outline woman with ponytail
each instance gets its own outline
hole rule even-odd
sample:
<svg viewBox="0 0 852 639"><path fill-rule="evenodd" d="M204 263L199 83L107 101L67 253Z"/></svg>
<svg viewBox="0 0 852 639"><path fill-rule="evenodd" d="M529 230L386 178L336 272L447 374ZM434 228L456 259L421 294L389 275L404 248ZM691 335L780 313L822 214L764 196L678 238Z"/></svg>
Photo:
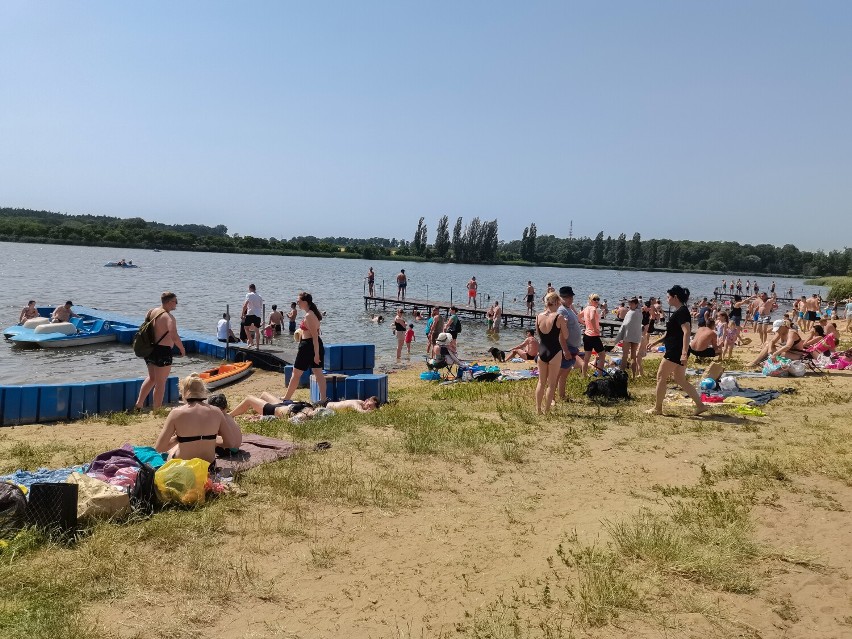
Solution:
<svg viewBox="0 0 852 639"><path fill-rule="evenodd" d="M691 334L691 316L686 305L690 294L688 289L676 285L667 291L669 304L672 311L666 325L666 332L662 340L665 346L665 353L658 370L656 390L656 399L655 408L646 411L650 414L662 415L663 402L666 392L666 385L669 377L673 377L675 381L690 397L696 405L695 414L698 415L706 411L707 407L703 404L697 390L686 379L686 365L689 352L689 342Z"/></svg>
<svg viewBox="0 0 852 639"><path fill-rule="evenodd" d="M322 315L313 301L311 294L302 291L298 297L298 306L306 313L299 326L301 334L297 355L293 365L293 374L290 380L284 400L290 400L298 387L299 381L304 371L310 369L313 373L319 390L321 403L326 401L326 381L322 371L324 352L324 345L319 335Z"/></svg>

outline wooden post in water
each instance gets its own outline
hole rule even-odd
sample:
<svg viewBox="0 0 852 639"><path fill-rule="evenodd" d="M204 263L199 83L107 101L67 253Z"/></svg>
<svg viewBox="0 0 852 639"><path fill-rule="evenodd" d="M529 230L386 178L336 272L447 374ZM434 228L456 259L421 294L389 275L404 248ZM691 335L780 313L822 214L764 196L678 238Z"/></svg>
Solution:
<svg viewBox="0 0 852 639"><path fill-rule="evenodd" d="M261 325L258 329L256 336L256 350L260 351L261 336L263 333L265 322L265 316L266 318L265 312L266 308L264 303L262 307Z"/></svg>

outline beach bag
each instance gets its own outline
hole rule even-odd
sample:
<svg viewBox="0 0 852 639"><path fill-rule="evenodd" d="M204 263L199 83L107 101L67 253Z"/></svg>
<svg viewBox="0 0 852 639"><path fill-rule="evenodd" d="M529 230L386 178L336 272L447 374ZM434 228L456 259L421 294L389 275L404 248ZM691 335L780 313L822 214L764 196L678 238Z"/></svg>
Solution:
<svg viewBox="0 0 852 639"><path fill-rule="evenodd" d="M127 492L100 480L81 473L74 472L67 478L67 483L77 484L78 488L77 513L78 520L109 519L115 517L121 517L129 513L130 507L130 499Z"/></svg>
<svg viewBox="0 0 852 639"><path fill-rule="evenodd" d="M135 482L130 492L130 504L135 511L148 515L153 513L156 505L155 478L155 469L150 465L139 460L140 465Z"/></svg>
<svg viewBox="0 0 852 639"><path fill-rule="evenodd" d="M165 336L164 334L160 339L154 342L154 324L157 318L167 311L164 310L157 313L142 323L133 339L133 348L134 354L138 357L145 358L150 356L156 346Z"/></svg>
<svg viewBox="0 0 852 639"><path fill-rule="evenodd" d="M23 491L19 486L10 483L0 482L0 539L5 539L15 537L13 536L27 524L25 519L27 506L27 501Z"/></svg>
<svg viewBox="0 0 852 639"><path fill-rule="evenodd" d="M771 356L765 363L762 371L764 376L779 377L787 376L790 360L782 357L775 358Z"/></svg>
<svg viewBox="0 0 852 639"><path fill-rule="evenodd" d="M157 498L164 504L174 503L187 506L200 505L205 502L205 488L208 472L209 462L196 458L187 460L179 459L171 459L155 472L154 481Z"/></svg>

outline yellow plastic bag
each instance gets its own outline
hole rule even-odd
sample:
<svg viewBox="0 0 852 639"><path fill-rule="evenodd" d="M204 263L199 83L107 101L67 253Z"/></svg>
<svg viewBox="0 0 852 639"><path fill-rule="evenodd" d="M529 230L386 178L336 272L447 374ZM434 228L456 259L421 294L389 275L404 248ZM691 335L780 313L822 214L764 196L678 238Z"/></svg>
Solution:
<svg viewBox="0 0 852 639"><path fill-rule="evenodd" d="M156 471L154 479L156 493L162 504L179 503L185 505L199 505L205 503L205 486L208 474L209 462L198 458L188 460L174 459L168 461Z"/></svg>

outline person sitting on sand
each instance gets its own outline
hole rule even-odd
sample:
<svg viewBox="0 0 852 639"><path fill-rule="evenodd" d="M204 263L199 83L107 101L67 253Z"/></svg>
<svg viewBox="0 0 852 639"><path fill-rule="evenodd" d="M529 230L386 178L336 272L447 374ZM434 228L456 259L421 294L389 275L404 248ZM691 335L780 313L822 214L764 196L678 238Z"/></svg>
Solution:
<svg viewBox="0 0 852 639"><path fill-rule="evenodd" d="M803 342L802 347L804 350L811 351L818 345L826 339L826 333L821 325L817 324L812 329L809 337ZM834 336L831 334L830 341L833 349L834 341ZM820 349L820 351L826 350L825 348ZM827 349L831 351L831 348Z"/></svg>
<svg viewBox="0 0 852 639"><path fill-rule="evenodd" d="M457 357L457 347L455 342L449 333L442 332L437 337L431 353L431 358L427 361L428 365L434 367L445 362L452 365L462 366L465 364Z"/></svg>
<svg viewBox="0 0 852 639"><path fill-rule="evenodd" d="M689 345L689 353L699 358L710 358L715 357L718 345L718 337L715 330L715 320L706 318L704 326L698 327Z"/></svg>
<svg viewBox="0 0 852 639"><path fill-rule="evenodd" d="M228 401L224 394L220 393L216 393L209 396L206 402L210 405L220 409L224 415L227 426L227 436L222 436L217 439L217 443L223 447L236 449L242 444L242 433L239 427L233 418L228 413ZM226 440L229 445L225 445Z"/></svg>
<svg viewBox="0 0 852 639"><path fill-rule="evenodd" d="M780 355L793 360L801 359L804 354L804 340L800 335L797 329L793 327L789 320L776 320L771 330L772 339L767 341L755 360L748 365L752 367L759 367L771 355Z"/></svg>
<svg viewBox="0 0 852 639"><path fill-rule="evenodd" d="M233 427L220 409L205 402L208 393L203 381L196 373L182 379L181 394L185 404L173 409L167 417L163 428L154 445L157 452L168 452L168 458L190 459L195 458L203 459L211 463L215 462L215 449L218 441L226 448L238 447L241 442L241 435L237 437Z"/></svg>
<svg viewBox="0 0 852 639"><path fill-rule="evenodd" d="M71 309L73 302L69 300L62 306L57 307L53 312L51 316L51 323L57 323L68 322L71 317L79 317L79 315L73 312Z"/></svg>
<svg viewBox="0 0 852 639"><path fill-rule="evenodd" d="M512 348L507 355L507 359L512 359L516 357L519 357L526 360L535 360L538 355L539 349L539 344L535 337L535 329L528 329L526 338L523 342Z"/></svg>
<svg viewBox="0 0 852 639"><path fill-rule="evenodd" d="M19 317L19 324L24 324L27 320L35 318L39 316L39 312L35 305L36 305L35 300L30 300L27 305L22 310Z"/></svg>

